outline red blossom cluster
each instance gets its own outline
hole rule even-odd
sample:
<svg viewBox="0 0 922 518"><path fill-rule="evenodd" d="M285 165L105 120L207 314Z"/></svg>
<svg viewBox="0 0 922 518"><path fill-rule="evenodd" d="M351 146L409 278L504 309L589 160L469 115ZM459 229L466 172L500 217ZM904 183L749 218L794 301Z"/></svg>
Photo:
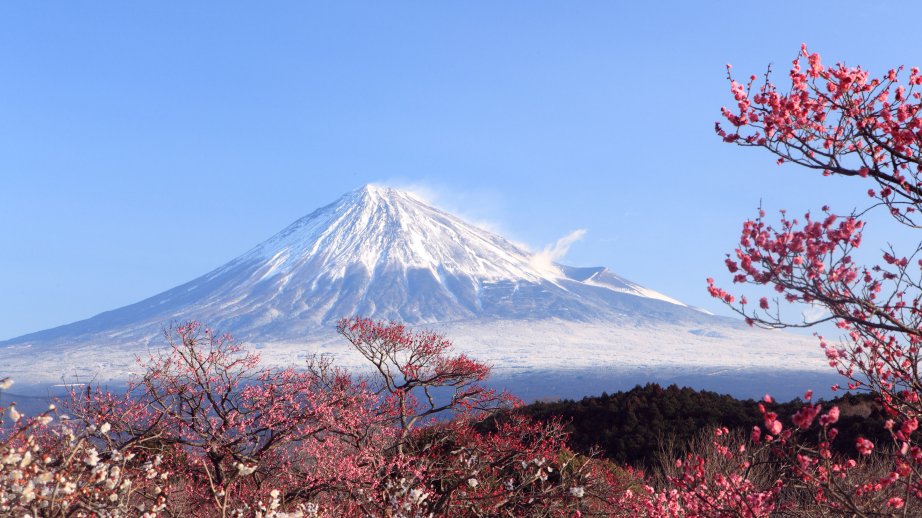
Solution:
<svg viewBox="0 0 922 518"><path fill-rule="evenodd" d="M832 459L828 443L836 439L835 424L841 415L836 407L821 415L820 405L807 404L791 420L798 432L809 430L819 415L820 446L808 452L771 412L765 411L765 430L779 445L775 453L787 457L800 481L813 489L815 501L834 511L859 515L883 513L922 504L922 452L916 430L922 414L922 380L918 371L922 328L922 261L917 260L922 242L901 254L893 244L881 252L879 264L860 264L854 259L865 229L863 218L879 208L893 222L914 230L922 202L922 76L916 67L901 85L902 66L877 79L864 69L839 63L829 68L803 45L789 72L789 86L783 88L771 80L770 69L759 86L754 75L744 86L727 73L737 109L721 109L732 130L717 124L716 131L725 142L767 149L780 163L791 163L821 172L825 176L849 176L874 183L867 190L869 206L840 217L824 205L821 219L806 213L802 219L790 218L784 210L776 223L769 222L761 208L757 217L744 223L737 250L724 261L735 283L769 287L779 295L774 301L761 297L757 308L708 279L708 291L746 318L750 325L781 328L809 326L832 321L841 332L837 340L818 339L830 365L847 378L848 389L874 393L892 419L886 424L893 438L893 445L877 445L865 438L858 438L855 447L861 457L881 462L882 475L855 477L857 460ZM814 321L791 321L782 316L781 302L821 306L827 315ZM760 430L753 430L753 441L766 438Z"/></svg>

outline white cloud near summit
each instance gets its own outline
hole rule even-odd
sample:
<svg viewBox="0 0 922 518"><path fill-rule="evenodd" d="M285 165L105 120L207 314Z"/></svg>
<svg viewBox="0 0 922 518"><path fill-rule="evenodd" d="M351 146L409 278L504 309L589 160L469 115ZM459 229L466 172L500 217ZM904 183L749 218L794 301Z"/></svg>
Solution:
<svg viewBox="0 0 922 518"><path fill-rule="evenodd" d="M572 244L582 239L588 231L585 229L577 229L564 236L535 254L531 261L533 267L546 271L551 270L556 270L554 263L563 258L567 253Z"/></svg>

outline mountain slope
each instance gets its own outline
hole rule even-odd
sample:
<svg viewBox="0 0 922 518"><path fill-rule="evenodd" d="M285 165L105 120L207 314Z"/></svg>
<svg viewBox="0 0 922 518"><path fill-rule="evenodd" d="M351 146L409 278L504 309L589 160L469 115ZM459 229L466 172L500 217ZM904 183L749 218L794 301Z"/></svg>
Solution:
<svg viewBox="0 0 922 518"><path fill-rule="evenodd" d="M670 298L627 281L602 268L541 267L533 254L505 239L430 206L412 194L389 188L366 186L306 216L238 258L197 279L137 303L72 324L0 342L6 344L90 336L136 338L158 332L163 323L187 319L205 320L242 338L294 338L316 328L356 314L415 323L427 323L489 318L558 318L581 321L617 318L630 314L644 319L661 315L698 321L703 315Z"/></svg>
<svg viewBox="0 0 922 518"><path fill-rule="evenodd" d="M551 264L512 242L429 205L411 193L367 185L302 218L234 260L190 282L141 301L77 322L0 342L0 363L23 376L59 377L66 368L90 377L102 372L111 379L123 378L131 369L131 357L145 348L162 344L161 329L172 322L196 319L264 348L264 355L279 363L296 362L310 349L349 355L332 334L333 324L340 318L359 315L437 327L473 349L469 351L495 364L498 369L549 368L565 359L570 366L632 365L642 367L729 365L740 367L766 350L773 351L775 365L787 362L789 347L775 343L788 335L755 333L730 318L715 317L625 279L602 267L582 268ZM714 357L715 344L728 352L724 359Z"/></svg>

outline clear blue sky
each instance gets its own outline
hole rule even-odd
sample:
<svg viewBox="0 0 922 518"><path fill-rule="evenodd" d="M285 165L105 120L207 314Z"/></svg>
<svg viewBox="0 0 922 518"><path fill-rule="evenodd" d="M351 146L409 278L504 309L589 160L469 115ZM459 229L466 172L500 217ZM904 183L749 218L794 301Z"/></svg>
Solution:
<svg viewBox="0 0 922 518"><path fill-rule="evenodd" d="M893 20L917 20L922 10L876 13L867 2L750 3L640 2L132 2L72 1L64 2L2 2L0 12L0 339L65 323L143 299L215 268L305 214L368 182L421 185L438 194L440 204L475 220L491 222L511 237L537 249L580 227L589 233L571 248L565 263L606 266L627 277L695 305L721 311L705 293L706 276L726 277L721 258L732 248L741 222L762 199L766 207L817 208L826 201L847 210L857 200L848 181L824 181L792 168L777 168L765 153L721 144L712 131L721 105L731 103L723 64L732 62L738 74L761 73L770 61L783 72L804 41L830 61L843 60L882 72L896 64L922 65L917 32Z"/></svg>

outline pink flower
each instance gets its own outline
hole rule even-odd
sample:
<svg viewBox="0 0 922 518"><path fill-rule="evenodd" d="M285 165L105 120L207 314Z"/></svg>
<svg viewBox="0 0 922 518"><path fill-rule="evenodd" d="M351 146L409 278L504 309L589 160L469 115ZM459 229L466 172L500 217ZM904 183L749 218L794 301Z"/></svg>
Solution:
<svg viewBox="0 0 922 518"><path fill-rule="evenodd" d="M918 420L914 418L907 420L903 422L901 428L901 432L905 434L907 438L918 428Z"/></svg>
<svg viewBox="0 0 922 518"><path fill-rule="evenodd" d="M803 429L809 428L816 416L821 410L821 406L808 405L801 408L792 418L792 420L797 427Z"/></svg>
<svg viewBox="0 0 922 518"><path fill-rule="evenodd" d="M856 447L861 455L870 455L874 448L874 443L860 436L856 441Z"/></svg>
<svg viewBox="0 0 922 518"><path fill-rule="evenodd" d="M833 406L826 414L820 417L820 425L824 426L824 427L835 423L838 421L840 414L840 410L838 406Z"/></svg>
<svg viewBox="0 0 922 518"><path fill-rule="evenodd" d="M769 433L777 436L782 431L783 427L782 423L778 420L773 420L766 423L766 428Z"/></svg>

